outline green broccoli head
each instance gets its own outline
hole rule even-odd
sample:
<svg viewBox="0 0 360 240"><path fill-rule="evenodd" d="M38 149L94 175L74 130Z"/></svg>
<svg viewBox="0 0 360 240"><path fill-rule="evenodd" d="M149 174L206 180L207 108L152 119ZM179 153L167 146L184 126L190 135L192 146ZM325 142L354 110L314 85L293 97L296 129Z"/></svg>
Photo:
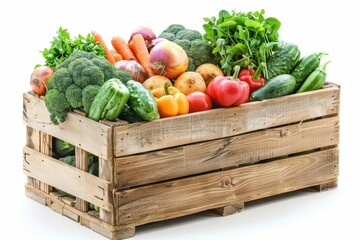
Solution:
<svg viewBox="0 0 360 240"><path fill-rule="evenodd" d="M186 29L179 31L176 35L176 39L186 39L190 41L192 41L196 39L202 39L202 36L200 32L196 30Z"/></svg>
<svg viewBox="0 0 360 240"><path fill-rule="evenodd" d="M71 107L66 98L65 93L57 89L52 89L48 91L47 92L45 96L45 103L47 108L50 113L50 116L51 120L54 124L58 124L64 121L65 121L66 115L68 111L69 111Z"/></svg>
<svg viewBox="0 0 360 240"><path fill-rule="evenodd" d="M81 88L83 88L89 85L97 85L101 86L104 82L104 74L100 69L100 68L93 64L92 61L91 61L86 58L82 57L74 60L69 64L68 70L72 77L74 83Z"/></svg>
<svg viewBox="0 0 360 240"><path fill-rule="evenodd" d="M69 64L76 59L84 57L90 60L93 58L99 57L97 55L91 52L79 51L74 51L72 54L59 65L56 67L56 71L57 70L61 68L68 68Z"/></svg>
<svg viewBox="0 0 360 240"><path fill-rule="evenodd" d="M196 66L194 62L194 59L190 57L188 57L188 66L187 71L195 71L197 67Z"/></svg>
<svg viewBox="0 0 360 240"><path fill-rule="evenodd" d="M186 39L178 39L174 40L174 43L178 44L187 54L189 56L191 49L190 51L191 45L191 41L190 41Z"/></svg>
<svg viewBox="0 0 360 240"><path fill-rule="evenodd" d="M82 91L82 102L84 109L85 112L88 113L89 113L90 108L93 101L95 97L99 91L100 90L100 86L94 85L88 85L90 86L86 86Z"/></svg>
<svg viewBox="0 0 360 240"><path fill-rule="evenodd" d="M68 102L72 108L79 108L83 107L82 100L82 88L74 84L72 84L66 89L65 94L66 98Z"/></svg>
<svg viewBox="0 0 360 240"><path fill-rule="evenodd" d="M51 78L49 79L50 85L50 89L55 88L53 89L57 89L63 92L72 84L73 84L73 80L67 68L62 68L60 69L55 71Z"/></svg>
<svg viewBox="0 0 360 240"><path fill-rule="evenodd" d="M171 33L175 35L180 31L185 29L186 28L182 25L180 24L172 24L170 25L162 32Z"/></svg>
<svg viewBox="0 0 360 240"><path fill-rule="evenodd" d="M175 34L167 32L162 32L158 37L158 38L162 38L166 39L170 41L174 41L176 38Z"/></svg>
<svg viewBox="0 0 360 240"><path fill-rule="evenodd" d="M196 67L202 64L203 63L210 61L209 60L212 56L212 48L206 41L200 40L197 39L197 40L192 41L192 43L190 49L190 53L191 51L190 57L194 59L194 63Z"/></svg>

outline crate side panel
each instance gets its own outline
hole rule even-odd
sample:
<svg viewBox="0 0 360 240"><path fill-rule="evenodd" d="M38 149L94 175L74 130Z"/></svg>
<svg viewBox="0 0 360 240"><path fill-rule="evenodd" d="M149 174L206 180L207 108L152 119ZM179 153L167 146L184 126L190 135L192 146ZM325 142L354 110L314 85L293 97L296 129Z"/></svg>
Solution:
<svg viewBox="0 0 360 240"><path fill-rule="evenodd" d="M173 218L191 214L202 211L236 204L295 190L316 185L338 179L338 147L326 150L320 151L309 154L283 159L261 164L208 174L151 185L142 187L118 191L116 195L118 207L117 224L123 226L135 226L151 222Z"/></svg>
<svg viewBox="0 0 360 240"><path fill-rule="evenodd" d="M216 109L207 111L179 116L170 118L166 118L150 122L131 124L114 128L114 152L115 156L123 156L181 145L232 136L248 132L301 121L309 119L316 118L337 113L339 102L339 89L336 85L324 89L272 99L256 102L247 103L237 107Z"/></svg>
<svg viewBox="0 0 360 240"><path fill-rule="evenodd" d="M43 100L29 93L23 93L23 121L28 126L55 137L66 141L95 155L108 159L112 159L113 154L112 141L112 127L99 123L79 114L72 112L68 113L65 121L58 125L54 125L50 120L49 112L48 111Z"/></svg>
<svg viewBox="0 0 360 240"><path fill-rule="evenodd" d="M113 203L109 201L111 183L88 173L68 165L50 157L26 147L24 149L24 158L23 162L24 174L45 183L60 189L82 199L95 204L102 208L110 210Z"/></svg>
<svg viewBox="0 0 360 240"><path fill-rule="evenodd" d="M124 188L142 185L205 172L223 168L245 164L267 159L318 148L337 145L339 141L339 118L337 116L328 118L293 124L275 128L267 129L222 139L192 144L141 154L117 158L115 160L115 168L117 187Z"/></svg>

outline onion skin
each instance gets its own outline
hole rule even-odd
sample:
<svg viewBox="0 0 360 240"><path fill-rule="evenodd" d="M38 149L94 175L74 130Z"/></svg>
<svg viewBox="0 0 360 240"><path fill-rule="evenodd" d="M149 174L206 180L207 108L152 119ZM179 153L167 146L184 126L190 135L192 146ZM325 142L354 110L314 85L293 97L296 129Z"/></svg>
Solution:
<svg viewBox="0 0 360 240"><path fill-rule="evenodd" d="M139 81L137 82L143 83L148 77L148 76L144 68L135 60L122 60L115 63L114 66L119 69L129 73L131 76L132 80Z"/></svg>
<svg viewBox="0 0 360 240"><path fill-rule="evenodd" d="M30 84L32 91L41 96L45 95L47 90L47 85L48 81L52 75L53 75L54 71L51 67L45 66L41 66L37 68L36 68L31 75L30 80Z"/></svg>
<svg viewBox="0 0 360 240"><path fill-rule="evenodd" d="M132 31L129 42L131 41L133 36L137 34L141 34L143 37L148 48L149 49L152 43L152 40L156 39L156 36L152 29L152 28L145 26L140 26L138 27Z"/></svg>
<svg viewBox="0 0 360 240"><path fill-rule="evenodd" d="M150 67L152 68L155 75L162 75L170 79L176 79L180 75L186 71L188 67L188 57L185 51L177 44L167 40L166 41L162 41L158 43L154 46L150 52Z"/></svg>

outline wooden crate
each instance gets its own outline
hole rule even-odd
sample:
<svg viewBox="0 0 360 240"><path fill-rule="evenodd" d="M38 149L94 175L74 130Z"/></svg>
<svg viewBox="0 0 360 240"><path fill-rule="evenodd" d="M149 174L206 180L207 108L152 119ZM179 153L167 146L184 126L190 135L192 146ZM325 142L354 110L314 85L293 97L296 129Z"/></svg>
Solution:
<svg viewBox="0 0 360 240"><path fill-rule="evenodd" d="M238 107L224 108L143 123L128 124L124 121L112 122L106 121L96 122L77 112L69 112L65 122L59 125L52 124L43 100L29 93L24 94L23 120L27 127L27 142L24 148L24 173L29 177L25 187L27 196L111 239L121 239L135 235L135 226L191 214L215 208L222 215L231 214L242 210L246 202L304 188L315 187L319 190L335 187L338 179L339 110L340 87L328 82L321 90L287 96L259 102L246 103ZM52 157L51 142L52 136L67 141L76 146L76 168L64 164ZM89 174L86 160L89 153L99 156L100 168L98 177ZM54 188L63 189L77 198L62 197ZM89 211L88 202L101 206L100 212Z"/></svg>

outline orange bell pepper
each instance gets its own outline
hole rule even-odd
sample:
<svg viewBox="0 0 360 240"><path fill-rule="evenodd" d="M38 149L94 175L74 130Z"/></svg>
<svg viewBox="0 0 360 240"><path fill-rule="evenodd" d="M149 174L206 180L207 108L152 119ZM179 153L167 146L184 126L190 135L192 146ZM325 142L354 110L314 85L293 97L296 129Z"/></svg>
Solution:
<svg viewBox="0 0 360 240"><path fill-rule="evenodd" d="M161 118L175 116L183 114L187 114L189 111L189 103L187 97L176 88L172 86L171 87L169 83L165 83L164 88L158 88L151 91L152 95L155 97L157 104L159 113Z"/></svg>

